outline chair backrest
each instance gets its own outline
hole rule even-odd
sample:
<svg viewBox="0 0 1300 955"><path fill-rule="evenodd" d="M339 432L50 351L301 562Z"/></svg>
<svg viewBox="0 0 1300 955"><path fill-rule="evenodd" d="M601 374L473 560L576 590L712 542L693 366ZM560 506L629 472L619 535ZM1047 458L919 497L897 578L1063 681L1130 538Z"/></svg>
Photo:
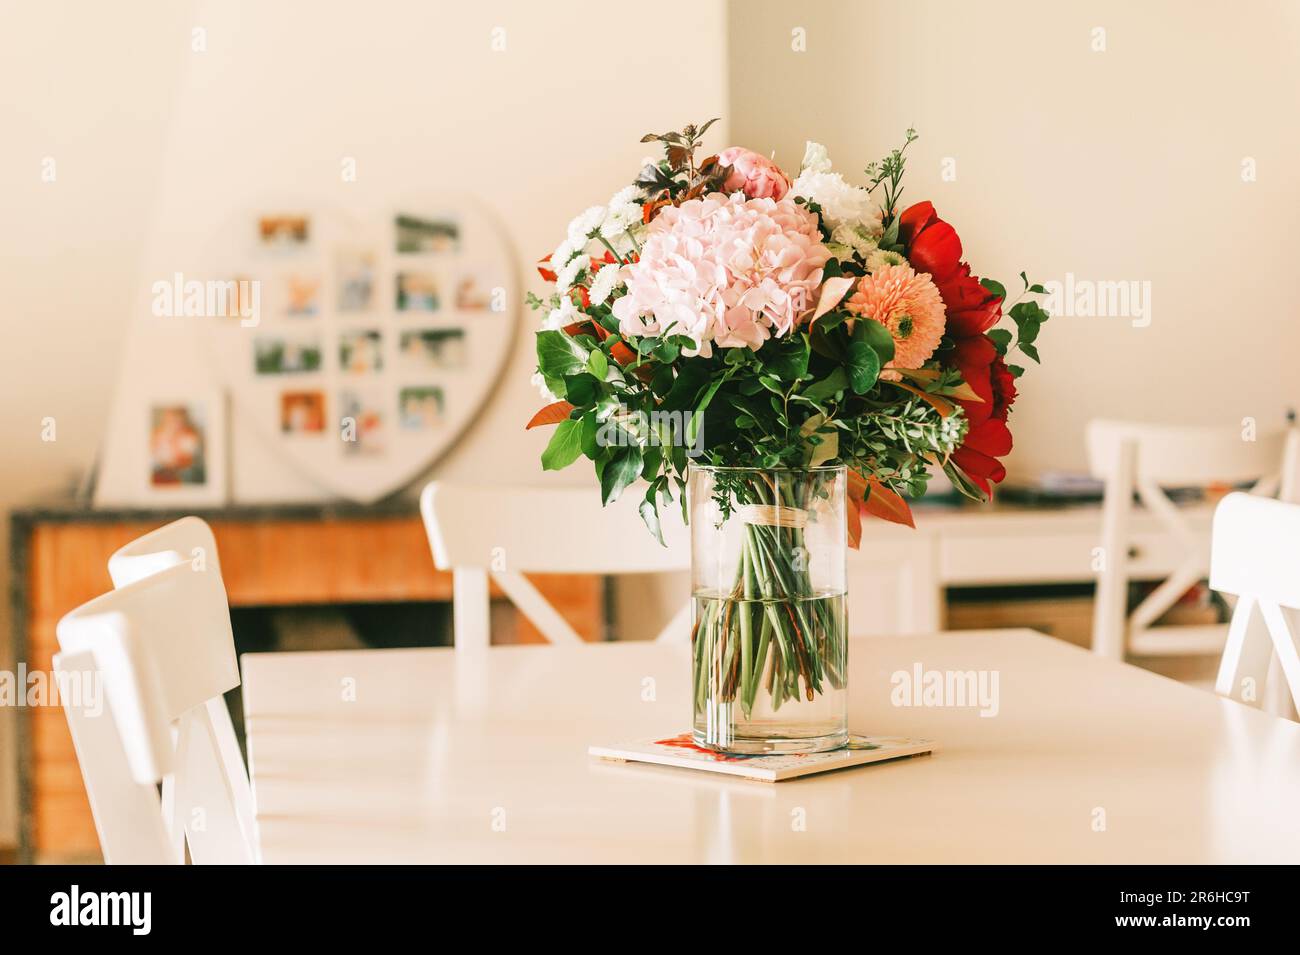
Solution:
<svg viewBox="0 0 1300 955"><path fill-rule="evenodd" d="M123 734L104 698L107 670L123 671L123 661L111 659L127 652L121 641L106 633L96 650L54 654L53 663L54 673L84 781L105 862L109 864L173 864L180 861L165 824L158 790L150 769L145 770L141 781L124 746L126 739L137 737Z"/></svg>
<svg viewBox="0 0 1300 955"><path fill-rule="evenodd" d="M109 559L108 568L115 587L127 585L178 563L187 562L194 568L213 572L224 588L215 538L209 525L198 517L188 516L156 529L138 538L113 553Z"/></svg>
<svg viewBox="0 0 1300 955"><path fill-rule="evenodd" d="M126 768L108 769L100 758L80 761L88 792L111 791L124 771L139 785L164 784L160 813L170 838L174 862L182 860L186 842L195 863L253 862L255 839L240 809L241 798L251 803L246 774L231 772L211 716L215 703L224 708L223 693L238 685L239 680L225 592L215 566L184 561L162 567L84 605L60 620L57 630L65 667L93 665L121 748L103 755L110 760L119 754ZM123 823L112 806L92 798L105 853L137 833L103 834L109 827ZM107 729L86 730L87 715L68 713L73 731L103 737Z"/></svg>
<svg viewBox="0 0 1300 955"><path fill-rule="evenodd" d="M1105 480L1100 566L1094 616L1093 649L1101 654L1120 658L1130 643L1142 642L1141 653L1217 652L1222 645L1222 628L1151 628L1188 590L1207 575L1209 543L1191 527L1164 490L1169 487L1253 483L1257 493L1274 494L1281 480L1288 431L1282 430L1252 434L1248 440L1240 428L1173 426L1098 420L1090 422L1085 436L1092 475ZM1137 606L1131 614L1127 613L1130 508L1135 494L1187 553L1184 562Z"/></svg>
<svg viewBox="0 0 1300 955"><path fill-rule="evenodd" d="M459 648L489 645L489 579L494 581L524 615L552 642L578 643L582 640L526 578L525 573L553 573L610 575L681 571L689 568L689 537L676 505L659 508L665 547L650 534L639 513L641 496L630 491L608 507L602 507L597 489L481 487L434 481L423 489L421 508L436 567L453 572L455 644ZM686 634L690 613L687 605L664 630L660 638L671 639Z"/></svg>
<svg viewBox="0 0 1300 955"><path fill-rule="evenodd" d="M1110 481L1120 467L1121 452L1126 443L1135 447L1134 477L1137 482L1150 482L1162 487L1249 483L1279 474L1287 431L1280 430L1257 433L1247 440L1240 428L1162 425L1094 419L1087 425L1086 438L1090 470L1094 477Z"/></svg>
<svg viewBox="0 0 1300 955"><path fill-rule="evenodd" d="M187 516L148 533L119 549L109 559L108 568L115 587L121 587L179 563L188 563L193 570L213 575L225 594L217 544L210 526L197 516ZM208 701L209 720L214 741L223 770L230 780L242 831L250 837L250 849L256 857L258 851L255 835L255 810L251 786L229 711L222 697L217 696Z"/></svg>
<svg viewBox="0 0 1300 955"><path fill-rule="evenodd" d="M1248 703L1262 702L1265 683L1270 679L1269 667L1274 651L1293 701L1300 701L1300 656L1297 652L1297 640L1300 636L1300 504L1235 493L1225 497L1214 513L1210 587L1238 597L1215 689L1219 693Z"/></svg>

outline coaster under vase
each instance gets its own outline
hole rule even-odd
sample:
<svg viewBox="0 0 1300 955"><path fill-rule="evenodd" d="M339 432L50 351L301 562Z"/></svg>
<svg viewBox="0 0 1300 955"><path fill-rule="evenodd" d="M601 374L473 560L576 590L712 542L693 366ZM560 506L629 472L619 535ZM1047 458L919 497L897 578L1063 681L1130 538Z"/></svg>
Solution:
<svg viewBox="0 0 1300 955"><path fill-rule="evenodd" d="M898 737L873 737L851 734L848 745L840 749L820 753L798 754L752 755L719 753L696 745L688 732L673 737L604 746L593 745L588 748L589 755L611 762L639 762L730 775L763 782L778 782L812 774L932 753L936 747L932 740Z"/></svg>

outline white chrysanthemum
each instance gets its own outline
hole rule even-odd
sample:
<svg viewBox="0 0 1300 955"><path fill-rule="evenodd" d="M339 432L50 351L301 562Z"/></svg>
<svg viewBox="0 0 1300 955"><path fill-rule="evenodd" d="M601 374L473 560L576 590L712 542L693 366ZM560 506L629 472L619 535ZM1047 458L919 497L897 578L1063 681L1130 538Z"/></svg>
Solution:
<svg viewBox="0 0 1300 955"><path fill-rule="evenodd" d="M561 399L549 390L544 377L540 371L536 371L531 378L531 382L537 389L545 401L549 403L553 403Z"/></svg>
<svg viewBox="0 0 1300 955"><path fill-rule="evenodd" d="M566 238L558 245L549 258L550 267L552 271L559 271L576 255L580 248Z"/></svg>
<svg viewBox="0 0 1300 955"><path fill-rule="evenodd" d="M607 211L605 206L592 206L574 218L569 224L567 231L567 238L576 247L582 247L585 243L599 227L604 219Z"/></svg>
<svg viewBox="0 0 1300 955"><path fill-rule="evenodd" d="M825 173L831 171L831 163L825 146L811 141L807 141L805 152L801 165L801 173Z"/></svg>
<svg viewBox="0 0 1300 955"><path fill-rule="evenodd" d="M562 297L570 290L577 281L579 275L585 270L589 268L590 262L589 257L584 254L576 257L563 267L557 271L557 277L555 285L556 290Z"/></svg>
<svg viewBox="0 0 1300 955"><path fill-rule="evenodd" d="M876 249L866 256L865 260L868 271L873 274L888 266L897 266L907 264L907 260L900 253Z"/></svg>
<svg viewBox="0 0 1300 955"><path fill-rule="evenodd" d="M867 227L842 224L832 229L831 243L839 246L846 247L854 254L864 259L871 253L877 249L878 244L876 239L869 234Z"/></svg>
<svg viewBox="0 0 1300 955"><path fill-rule="evenodd" d="M617 205L611 204L599 230L601 236L608 239L625 234L642 221L643 214L641 206L635 203L625 203Z"/></svg>
<svg viewBox="0 0 1300 955"><path fill-rule="evenodd" d="M790 195L811 200L820 205L822 222L832 230L841 225L863 225L873 236L881 233L881 214L870 194L865 188L851 185L840 174L831 172L804 172L793 182Z"/></svg>
<svg viewBox="0 0 1300 955"><path fill-rule="evenodd" d="M543 330L558 330L585 318L584 314L578 309L568 296L562 298L559 307L551 310L543 321L542 326Z"/></svg>
<svg viewBox="0 0 1300 955"><path fill-rule="evenodd" d="M612 208L634 203L641 197L641 192L640 188L634 185L629 185L620 190L611 197L608 206Z"/></svg>
<svg viewBox="0 0 1300 955"><path fill-rule="evenodd" d="M621 283L619 266L608 264L597 271L589 289L589 299L592 306L603 304L613 291Z"/></svg>

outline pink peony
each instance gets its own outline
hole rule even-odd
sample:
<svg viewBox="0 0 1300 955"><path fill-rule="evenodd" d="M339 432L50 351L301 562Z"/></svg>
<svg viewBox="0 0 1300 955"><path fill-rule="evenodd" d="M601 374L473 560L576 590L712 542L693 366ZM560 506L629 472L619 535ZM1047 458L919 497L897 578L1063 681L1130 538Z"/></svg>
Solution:
<svg viewBox="0 0 1300 955"><path fill-rule="evenodd" d="M811 306L822 280L822 268L831 256L821 241L815 216L791 200L755 199L717 193L664 208L648 227L639 260L621 267L628 293L612 305L624 336L685 335L693 339L697 353L711 356L713 346L759 348L768 338L788 335Z"/></svg>
<svg viewBox="0 0 1300 955"><path fill-rule="evenodd" d="M844 306L852 313L882 323L890 332L895 344L895 357L885 368L918 369L933 354L943 336L945 325L945 311L940 293L928 274L915 272L911 265L884 265L860 280L857 290ZM901 376L895 371L883 371L880 377L897 381Z"/></svg>
<svg viewBox="0 0 1300 955"><path fill-rule="evenodd" d="M782 199L790 189L791 183L788 177L771 159L742 147L729 147L718 155L718 162L732 168L723 188L729 193L742 190L748 198L770 198L776 200Z"/></svg>

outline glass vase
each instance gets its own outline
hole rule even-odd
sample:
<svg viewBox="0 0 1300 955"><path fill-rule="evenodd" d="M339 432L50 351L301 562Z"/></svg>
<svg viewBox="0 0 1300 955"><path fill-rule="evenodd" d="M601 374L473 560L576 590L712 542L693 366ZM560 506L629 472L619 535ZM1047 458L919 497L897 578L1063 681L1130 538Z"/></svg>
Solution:
<svg viewBox="0 0 1300 955"><path fill-rule="evenodd" d="M777 470L692 466L689 480L692 574L693 739L697 745L720 752L744 754L821 752L847 744L846 469L841 467Z"/></svg>

